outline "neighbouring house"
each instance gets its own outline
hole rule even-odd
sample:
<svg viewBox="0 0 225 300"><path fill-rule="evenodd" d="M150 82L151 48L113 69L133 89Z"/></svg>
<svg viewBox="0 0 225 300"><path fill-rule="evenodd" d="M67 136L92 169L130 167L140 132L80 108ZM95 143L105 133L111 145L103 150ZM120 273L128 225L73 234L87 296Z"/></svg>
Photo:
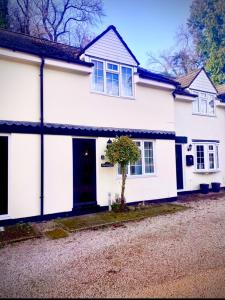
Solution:
<svg viewBox="0 0 225 300"><path fill-rule="evenodd" d="M140 67L138 61L114 26L110 26L82 50L61 44L10 32L5 30L0 30L0 214L0 220L4 220L61 215L68 213L75 214L87 208L108 207L109 199L113 200L120 192L121 178L119 166L110 166L105 159L105 148L116 136L129 135L134 139L142 154L141 159L128 167L128 174L126 190L126 201L130 203L141 201L171 201L176 199L178 192L198 190L201 182L219 181L225 187L225 159L223 155L225 144L225 103L203 68L176 80L154 73Z"/></svg>
<svg viewBox="0 0 225 300"><path fill-rule="evenodd" d="M175 96L175 127L176 135L184 137L176 142L176 156L177 178L177 187L178 191L188 191L199 190L199 185L202 183L220 182L222 186L225 186L225 171L224 173L225 159L223 153L225 153L225 105L220 98L217 86L216 88L203 68L192 72L184 76L177 78L177 80L180 84L182 89L194 95L185 97Z"/></svg>

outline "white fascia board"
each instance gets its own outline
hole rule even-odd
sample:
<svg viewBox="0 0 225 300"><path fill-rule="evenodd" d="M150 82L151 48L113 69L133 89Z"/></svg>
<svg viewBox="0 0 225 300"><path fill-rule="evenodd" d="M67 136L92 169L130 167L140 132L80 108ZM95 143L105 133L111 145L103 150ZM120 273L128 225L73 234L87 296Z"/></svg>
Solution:
<svg viewBox="0 0 225 300"><path fill-rule="evenodd" d="M45 59L45 65L48 66L49 66L62 69L69 70L82 74L88 74L92 73L92 67L84 66L79 64L73 63L64 62L52 59Z"/></svg>
<svg viewBox="0 0 225 300"><path fill-rule="evenodd" d="M188 96L183 95L175 94L175 100L181 101L192 102L194 101L196 97Z"/></svg>
<svg viewBox="0 0 225 300"><path fill-rule="evenodd" d="M9 50L4 48L0 48L0 58L10 58L10 60L14 60L21 61L29 62L40 63L41 61L41 59L37 56L25 53L12 50Z"/></svg>
<svg viewBox="0 0 225 300"><path fill-rule="evenodd" d="M7 49L3 48L0 48L0 58L7 58L11 60L29 62L40 64L41 62L41 58L37 56L17 51ZM45 65L47 65L58 68L68 69L83 74L88 74L92 73L92 67L85 66L78 64L65 62L53 59L45 59Z"/></svg>
<svg viewBox="0 0 225 300"><path fill-rule="evenodd" d="M140 78L140 77L136 75L135 77L134 75L135 79L135 83L139 85L145 86L149 86L162 89L171 90L175 90L175 86L173 86L173 85L160 82L148 79Z"/></svg>

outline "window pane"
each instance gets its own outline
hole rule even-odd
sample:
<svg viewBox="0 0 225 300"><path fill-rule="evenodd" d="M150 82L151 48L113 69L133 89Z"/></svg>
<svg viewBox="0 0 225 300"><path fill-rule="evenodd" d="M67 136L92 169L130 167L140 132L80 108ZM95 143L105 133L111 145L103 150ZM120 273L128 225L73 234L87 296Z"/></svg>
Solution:
<svg viewBox="0 0 225 300"><path fill-rule="evenodd" d="M132 78L132 69L127 67L122 67L122 95L125 96L132 96L133 94L133 90L132 92L133 87Z"/></svg>
<svg viewBox="0 0 225 300"><path fill-rule="evenodd" d="M219 167L219 158L218 145L216 147L216 165L218 169Z"/></svg>
<svg viewBox="0 0 225 300"><path fill-rule="evenodd" d="M154 173L154 169L153 154L153 146L152 142L144 142L144 150L145 166L145 173Z"/></svg>
<svg viewBox="0 0 225 300"><path fill-rule="evenodd" d="M202 145L198 145L196 146L197 162L197 169L205 169L204 153L204 146Z"/></svg>
<svg viewBox="0 0 225 300"><path fill-rule="evenodd" d="M115 95L118 96L119 94L119 76L118 74L114 74L114 73L107 72L106 75L106 85L107 93L111 95Z"/></svg>
<svg viewBox="0 0 225 300"><path fill-rule="evenodd" d="M199 101L200 109L200 113L206 114L207 112L207 100L200 98L200 103Z"/></svg>
<svg viewBox="0 0 225 300"><path fill-rule="evenodd" d="M210 169L214 169L215 168L214 161L214 153L209 153L209 167Z"/></svg>
<svg viewBox="0 0 225 300"><path fill-rule="evenodd" d="M200 99L196 98L195 99L193 102L193 112L197 113L198 111L199 113L199 100Z"/></svg>
<svg viewBox="0 0 225 300"><path fill-rule="evenodd" d="M96 60L92 60L92 63L94 63L94 70L92 76L92 88L97 91L104 92L104 77L103 66L103 62L98 61Z"/></svg>
<svg viewBox="0 0 225 300"><path fill-rule="evenodd" d="M142 165L131 165L130 168L130 174L133 175L141 175L142 173Z"/></svg>
<svg viewBox="0 0 225 300"><path fill-rule="evenodd" d="M122 175L121 169L121 165L119 163L118 166L118 174L121 175ZM128 174L128 165L126 168L126 174Z"/></svg>
<svg viewBox="0 0 225 300"><path fill-rule="evenodd" d="M210 114L214 114L215 110L215 106L214 97L213 96L209 94L208 97L208 113Z"/></svg>
<svg viewBox="0 0 225 300"><path fill-rule="evenodd" d="M141 175L142 173L142 159L140 156L140 159L136 162L131 164L130 167L130 174L133 175ZM135 143L139 148L141 154L141 143L139 142L135 142Z"/></svg>
<svg viewBox="0 0 225 300"><path fill-rule="evenodd" d="M111 70L118 71L118 65L113 64L109 63L107 63L107 69Z"/></svg>

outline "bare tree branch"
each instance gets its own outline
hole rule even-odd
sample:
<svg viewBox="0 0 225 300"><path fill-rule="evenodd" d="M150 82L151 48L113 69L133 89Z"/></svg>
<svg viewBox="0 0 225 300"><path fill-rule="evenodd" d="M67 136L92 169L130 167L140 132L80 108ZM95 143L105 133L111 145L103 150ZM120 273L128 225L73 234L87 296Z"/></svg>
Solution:
<svg viewBox="0 0 225 300"><path fill-rule="evenodd" d="M11 28L16 31L22 32L40 37L44 37L52 41L64 40L64 42L68 43L68 32L70 37L73 37L74 44L80 39L76 39L76 29L81 24L85 25L86 30L89 30L87 25L96 25L104 15L103 8L103 0L9 0L11 3L11 12L10 18L11 24Z"/></svg>

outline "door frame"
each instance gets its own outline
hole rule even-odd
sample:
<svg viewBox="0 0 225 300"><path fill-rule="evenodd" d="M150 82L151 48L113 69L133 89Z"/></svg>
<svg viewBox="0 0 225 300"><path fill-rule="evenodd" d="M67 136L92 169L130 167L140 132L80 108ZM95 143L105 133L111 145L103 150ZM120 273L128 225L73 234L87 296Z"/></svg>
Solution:
<svg viewBox="0 0 225 300"><path fill-rule="evenodd" d="M86 205L97 205L97 199L98 191L97 192L98 181L97 162L97 138L89 137L84 136L84 137L77 136L73 136L72 138L72 142L73 164L73 202L73 210ZM83 203L82 202L76 201L76 194L74 191L74 178L75 174L74 161L74 140L93 140L95 143L95 198L96 200L94 201Z"/></svg>
<svg viewBox="0 0 225 300"><path fill-rule="evenodd" d="M0 137L7 137L8 143L8 169L7 176L8 174L7 183L7 214L0 214L0 221L9 219L11 218L9 214L9 204L10 188L9 190L10 184L10 179L9 181L10 175L10 164L11 166L10 158L10 154L11 150L10 152L11 147L10 138L11 138L10 134L0 133Z"/></svg>
<svg viewBox="0 0 225 300"><path fill-rule="evenodd" d="M181 146L182 160L182 168L183 184L183 188L181 189L177 189L177 192L180 192L185 191L186 181L184 169L185 165L184 150L183 151L185 144L181 143L175 143L175 163L176 161L176 145L180 145ZM176 183L177 181L177 175L176 177Z"/></svg>

